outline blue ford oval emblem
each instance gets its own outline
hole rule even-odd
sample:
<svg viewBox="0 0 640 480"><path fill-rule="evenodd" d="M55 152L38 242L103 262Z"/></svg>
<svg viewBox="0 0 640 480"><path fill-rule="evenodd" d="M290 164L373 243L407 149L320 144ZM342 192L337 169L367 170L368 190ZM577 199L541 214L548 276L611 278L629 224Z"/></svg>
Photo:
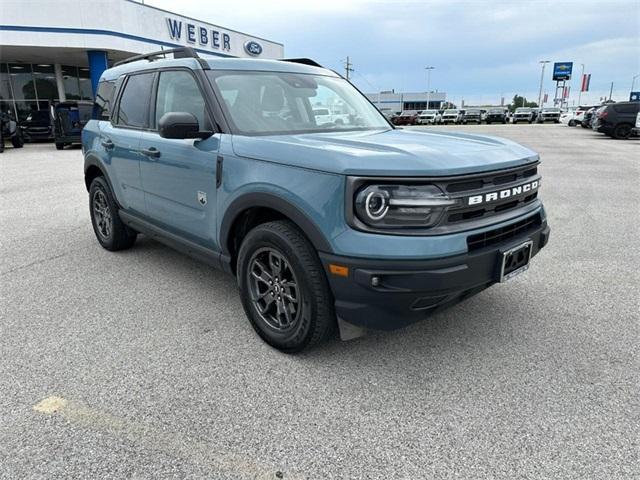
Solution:
<svg viewBox="0 0 640 480"><path fill-rule="evenodd" d="M244 48L247 53L251 55L256 56L260 55L262 53L263 49L261 45L255 41L248 41L244 44Z"/></svg>

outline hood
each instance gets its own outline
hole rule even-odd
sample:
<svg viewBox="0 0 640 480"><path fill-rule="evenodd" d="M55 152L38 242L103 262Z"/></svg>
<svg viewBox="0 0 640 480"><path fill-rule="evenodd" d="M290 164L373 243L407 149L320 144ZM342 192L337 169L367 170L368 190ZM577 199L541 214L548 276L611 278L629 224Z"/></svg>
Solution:
<svg viewBox="0 0 640 480"><path fill-rule="evenodd" d="M424 132L410 130L394 129L385 131L365 132L337 132L268 136L233 136L233 147L236 154L240 156L290 165L332 173L350 175L391 176L442 176L475 173L519 166L539 160L536 153L514 142L502 138L453 132L430 131Z"/></svg>

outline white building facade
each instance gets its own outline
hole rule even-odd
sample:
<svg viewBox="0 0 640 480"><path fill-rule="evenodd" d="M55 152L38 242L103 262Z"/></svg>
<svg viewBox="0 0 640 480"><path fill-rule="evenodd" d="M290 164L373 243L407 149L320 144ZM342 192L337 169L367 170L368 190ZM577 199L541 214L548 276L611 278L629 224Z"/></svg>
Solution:
<svg viewBox="0 0 640 480"><path fill-rule="evenodd" d="M370 93L365 94L374 105L383 113L398 113L405 110L416 110L439 109L446 100L446 93L442 92L412 92L400 93L388 92Z"/></svg>
<svg viewBox="0 0 640 480"><path fill-rule="evenodd" d="M99 77L112 63L134 55L184 46L192 47L201 57L213 56L267 58L283 58L284 46L280 43L153 7L131 0L0 0L0 111L8 111L20 119L25 118L29 111L47 108L51 102L70 100L92 100Z"/></svg>

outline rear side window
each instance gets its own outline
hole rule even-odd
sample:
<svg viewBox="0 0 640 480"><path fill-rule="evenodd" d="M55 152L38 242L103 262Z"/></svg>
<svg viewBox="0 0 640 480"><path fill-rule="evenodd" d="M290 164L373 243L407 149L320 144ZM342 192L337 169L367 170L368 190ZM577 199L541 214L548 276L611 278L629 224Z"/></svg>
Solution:
<svg viewBox="0 0 640 480"><path fill-rule="evenodd" d="M92 118L98 120L109 120L111 115L113 100L115 89L115 81L103 81L99 83L93 107Z"/></svg>
<svg viewBox="0 0 640 480"><path fill-rule="evenodd" d="M638 112L639 108L638 105L630 104L621 104L619 105L613 105L613 109L618 113L634 113Z"/></svg>
<svg viewBox="0 0 640 480"><path fill-rule="evenodd" d="M148 111L150 95L155 74L150 73L140 74L130 76L125 84L123 93L120 98L117 117L116 125L137 128L149 128L149 115Z"/></svg>

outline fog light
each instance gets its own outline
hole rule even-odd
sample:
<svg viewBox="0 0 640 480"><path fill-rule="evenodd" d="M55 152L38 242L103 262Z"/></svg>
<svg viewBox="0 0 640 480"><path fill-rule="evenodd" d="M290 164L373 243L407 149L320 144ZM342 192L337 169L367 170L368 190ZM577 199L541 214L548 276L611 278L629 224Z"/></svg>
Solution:
<svg viewBox="0 0 640 480"><path fill-rule="evenodd" d="M380 278L376 276L375 276L371 278L371 285L374 287L378 287L380 284Z"/></svg>

